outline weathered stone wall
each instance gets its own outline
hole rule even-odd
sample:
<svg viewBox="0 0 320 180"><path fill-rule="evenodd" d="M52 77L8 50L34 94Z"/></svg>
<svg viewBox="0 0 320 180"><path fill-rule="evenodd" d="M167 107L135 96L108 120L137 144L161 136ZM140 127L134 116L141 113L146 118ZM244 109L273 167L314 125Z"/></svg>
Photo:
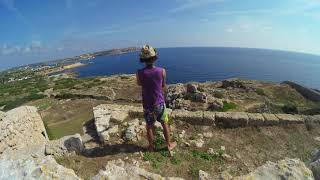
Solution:
<svg viewBox="0 0 320 180"><path fill-rule="evenodd" d="M0 124L0 155L7 150L18 150L41 144L45 144L48 140L47 134L43 123L41 117L37 112L37 108L29 106L22 106L17 108L16 108L5 113L1 113Z"/></svg>
<svg viewBox="0 0 320 180"><path fill-rule="evenodd" d="M293 88L295 89L301 94L308 99L309 99L313 101L320 101L320 92L298 84L290 81L284 81L286 82L282 82L289 85Z"/></svg>
<svg viewBox="0 0 320 180"><path fill-rule="evenodd" d="M175 119L184 121L199 125L215 125L221 127L229 128L233 128L249 126L262 126L281 125L298 124L309 123L313 123L320 124L320 115L311 116L307 116L286 114L267 114L239 112L221 112L199 111L195 112L180 110L174 110L171 117Z"/></svg>
<svg viewBox="0 0 320 180"><path fill-rule="evenodd" d="M282 125L311 123L320 124L320 115L308 116L301 115L281 114L252 113L240 112L223 112L201 111L174 110L173 110L171 114L171 118L187 122L191 124L197 125L216 126L228 128L233 128L249 126L263 126ZM109 121L113 119L114 120L122 122L125 119L130 118L143 117L142 111L142 107L126 106L117 105L117 106L105 104L106 105L100 105L94 108L95 119L98 132L98 134L102 132L107 131L109 127Z"/></svg>

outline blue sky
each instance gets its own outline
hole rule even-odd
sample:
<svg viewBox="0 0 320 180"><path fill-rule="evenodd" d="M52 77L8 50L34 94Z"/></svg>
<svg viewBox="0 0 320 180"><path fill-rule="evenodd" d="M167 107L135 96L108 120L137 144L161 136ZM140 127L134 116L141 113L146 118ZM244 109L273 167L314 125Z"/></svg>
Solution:
<svg viewBox="0 0 320 180"><path fill-rule="evenodd" d="M1 25L0 46L0 53L1 69L18 65L76 55L80 53L119 47L140 46L145 43L149 43L157 47L204 46L222 46L262 48L286 50L320 54L320 0L160 0L121 0L117 1L107 0L0 0L0 21Z"/></svg>

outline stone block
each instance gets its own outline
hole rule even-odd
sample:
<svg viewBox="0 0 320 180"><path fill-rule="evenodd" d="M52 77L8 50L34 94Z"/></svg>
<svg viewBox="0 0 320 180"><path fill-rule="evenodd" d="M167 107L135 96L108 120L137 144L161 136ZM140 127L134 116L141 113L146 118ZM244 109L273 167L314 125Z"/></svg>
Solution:
<svg viewBox="0 0 320 180"><path fill-rule="evenodd" d="M271 125L278 125L279 123L279 118L273 114L271 114L263 113L262 115L264 118L264 125L270 126Z"/></svg>
<svg viewBox="0 0 320 180"><path fill-rule="evenodd" d="M203 111L203 120L202 120L204 125L211 126L215 126L215 112L205 111Z"/></svg>
<svg viewBox="0 0 320 180"><path fill-rule="evenodd" d="M70 152L75 152L78 154L80 154L83 150L84 148L82 140L80 135L78 134L74 134L76 135L65 136L57 140L53 140L48 142L45 147L45 153L48 155L62 156Z"/></svg>
<svg viewBox="0 0 320 180"><path fill-rule="evenodd" d="M264 118L262 114L258 113L249 113L247 114L249 118L249 122L248 124L252 126L260 126L264 125Z"/></svg>
<svg viewBox="0 0 320 180"><path fill-rule="evenodd" d="M172 118L190 123L191 124L198 125L202 125L203 116L203 112L202 111L198 111L192 112L194 111L178 110L174 110L172 113Z"/></svg>
<svg viewBox="0 0 320 180"><path fill-rule="evenodd" d="M247 114L248 113L240 112L217 112L215 118L216 125L219 126L230 128L243 127L248 125L248 122L249 118Z"/></svg>
<svg viewBox="0 0 320 180"><path fill-rule="evenodd" d="M302 116L297 115L285 114L275 114L279 119L279 123L284 125L293 124L299 124L304 123L304 120L300 117Z"/></svg>

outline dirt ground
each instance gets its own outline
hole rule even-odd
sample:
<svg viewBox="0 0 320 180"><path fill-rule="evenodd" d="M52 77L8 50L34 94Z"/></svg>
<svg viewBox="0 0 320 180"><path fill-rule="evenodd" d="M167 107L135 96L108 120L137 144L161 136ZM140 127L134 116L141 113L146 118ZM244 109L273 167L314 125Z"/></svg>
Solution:
<svg viewBox="0 0 320 180"><path fill-rule="evenodd" d="M313 150L318 147L320 144L315 138L320 136L319 125L313 128L308 130L305 125L298 125L263 127L253 127L230 129L222 129L214 127L200 126L196 126L180 121L176 121L173 129L174 139L178 142L178 146L173 157L169 157L168 153L165 149L164 141L160 132L157 136L156 140L157 152L149 152L145 150L147 143L145 138L145 134L141 134L142 138L139 142L126 144L113 144L99 147L96 152L86 155L74 155L57 158L59 163L66 167L74 169L77 174L84 179L88 179L98 173L99 170L104 168L108 161L113 160L121 159L129 163L138 161L140 166L152 172L158 173L164 176L168 176L181 177L187 179L197 179L199 169L203 170L209 173L214 177L218 177L221 173L228 173L233 176L245 174L253 170L267 161L276 161L286 158L298 158L305 162L309 161ZM204 143L203 147L196 147L192 142L198 139L202 134L212 132L212 137L208 138L203 137ZM183 130L187 133L182 138L178 136ZM211 148L217 153L213 155L207 151Z"/></svg>

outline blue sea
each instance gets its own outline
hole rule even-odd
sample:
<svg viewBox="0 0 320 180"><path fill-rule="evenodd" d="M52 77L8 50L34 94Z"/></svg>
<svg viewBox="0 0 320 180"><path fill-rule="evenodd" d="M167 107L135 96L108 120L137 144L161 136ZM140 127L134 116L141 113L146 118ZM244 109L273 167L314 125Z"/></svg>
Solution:
<svg viewBox="0 0 320 180"><path fill-rule="evenodd" d="M273 50L242 48L203 47L195 48L162 48L158 49L159 56L156 65L166 68L169 83L196 81L202 82L207 81L214 81L237 77L237 78L269 81L278 82L289 80L314 88L320 89L320 56L307 54ZM105 56L97 57L90 61L94 62L86 66L80 67L73 70L78 74L78 77L87 77L107 75L135 73L137 69L144 67L139 61L138 52L130 53L113 56Z"/></svg>

